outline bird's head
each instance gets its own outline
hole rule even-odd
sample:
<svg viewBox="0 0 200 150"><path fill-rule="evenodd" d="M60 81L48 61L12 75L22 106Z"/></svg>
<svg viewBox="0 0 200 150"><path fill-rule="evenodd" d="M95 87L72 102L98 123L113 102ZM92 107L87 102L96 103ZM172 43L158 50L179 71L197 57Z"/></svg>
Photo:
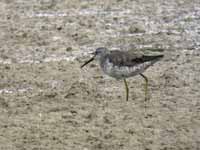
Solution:
<svg viewBox="0 0 200 150"><path fill-rule="evenodd" d="M108 53L109 53L108 49L104 47L100 47L96 49L95 52L91 53L93 54L93 57L84 63L81 67L82 68L91 62L95 59L98 60L102 57Z"/></svg>

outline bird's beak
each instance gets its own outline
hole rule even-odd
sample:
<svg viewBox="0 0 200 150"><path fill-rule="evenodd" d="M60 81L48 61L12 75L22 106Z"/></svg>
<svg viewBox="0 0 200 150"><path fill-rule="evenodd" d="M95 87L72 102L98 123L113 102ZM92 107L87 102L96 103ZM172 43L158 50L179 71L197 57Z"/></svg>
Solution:
<svg viewBox="0 0 200 150"><path fill-rule="evenodd" d="M82 66L81 64L81 68L82 68L94 60L95 56L95 53L92 53L94 56L83 64Z"/></svg>

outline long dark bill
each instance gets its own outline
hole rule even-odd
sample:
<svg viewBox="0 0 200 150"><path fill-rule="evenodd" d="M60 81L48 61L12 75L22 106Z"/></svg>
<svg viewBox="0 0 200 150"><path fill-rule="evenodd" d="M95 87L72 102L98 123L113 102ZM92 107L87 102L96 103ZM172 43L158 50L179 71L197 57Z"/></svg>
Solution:
<svg viewBox="0 0 200 150"><path fill-rule="evenodd" d="M92 61L94 60L95 56L94 56L86 62L82 65L81 64L81 68L82 68L88 64Z"/></svg>

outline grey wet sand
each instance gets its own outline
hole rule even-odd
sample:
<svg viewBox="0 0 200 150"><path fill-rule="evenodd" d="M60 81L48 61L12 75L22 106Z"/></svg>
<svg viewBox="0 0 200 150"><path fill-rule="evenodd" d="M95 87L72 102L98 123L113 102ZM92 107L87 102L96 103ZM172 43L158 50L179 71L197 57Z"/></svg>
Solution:
<svg viewBox="0 0 200 150"><path fill-rule="evenodd" d="M200 146L200 116L199 112L200 106L199 100L200 94L200 68L199 27L200 5L198 0L186 0L164 1L160 0L136 1L122 0L114 1L77 1L63 1L45 0L37 1L31 0L27 1L23 0L5 0L0 2L0 71L0 150L20 150L24 149L35 150L63 149L68 150L133 150L179 150L184 149L198 150ZM148 47L158 47L166 49L164 59L156 64L145 72L149 79L150 100L147 104L148 108L144 109L143 80L138 76L129 79L130 97L128 103L123 99L124 93L121 82L104 75L95 61L82 71L79 66L89 57L89 53L102 45L111 49L119 48L123 50Z"/></svg>

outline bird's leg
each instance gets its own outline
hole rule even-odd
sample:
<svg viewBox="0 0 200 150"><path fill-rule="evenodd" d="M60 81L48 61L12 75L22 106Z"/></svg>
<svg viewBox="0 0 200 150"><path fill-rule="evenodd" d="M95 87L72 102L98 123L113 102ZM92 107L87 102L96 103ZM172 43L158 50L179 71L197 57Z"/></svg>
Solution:
<svg viewBox="0 0 200 150"><path fill-rule="evenodd" d="M145 80L145 101L148 100L148 78L144 75L141 73L140 74Z"/></svg>
<svg viewBox="0 0 200 150"><path fill-rule="evenodd" d="M129 94L129 90L128 85L126 79L123 79L124 81L126 92L126 101L128 101Z"/></svg>

